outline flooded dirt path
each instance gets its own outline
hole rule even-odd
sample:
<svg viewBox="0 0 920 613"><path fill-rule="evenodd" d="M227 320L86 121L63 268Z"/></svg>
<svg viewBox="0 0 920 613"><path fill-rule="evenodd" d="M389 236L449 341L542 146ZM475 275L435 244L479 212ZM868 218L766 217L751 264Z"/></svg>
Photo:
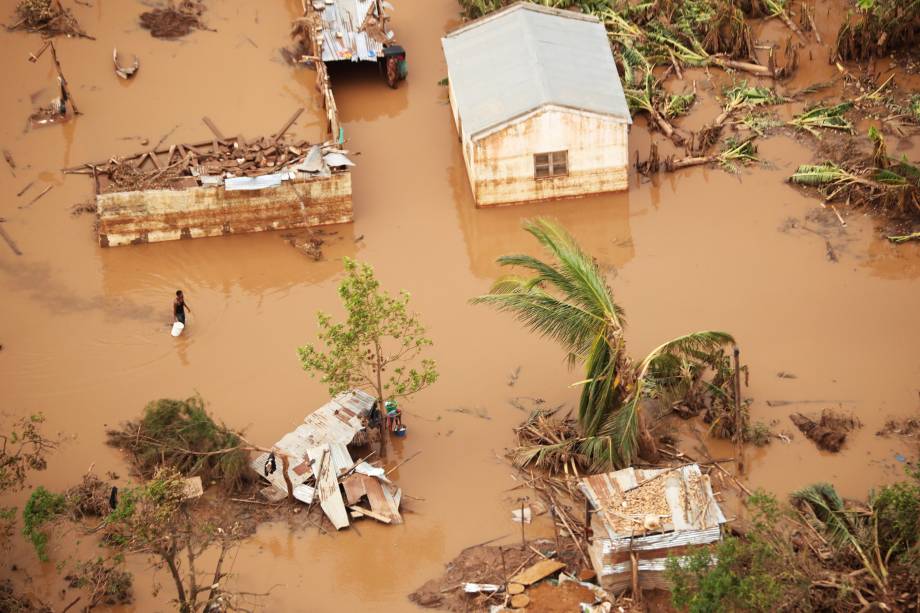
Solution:
<svg viewBox="0 0 920 613"><path fill-rule="evenodd" d="M413 610L405 597L469 544L518 533L509 512L515 501L513 471L500 456L512 440L510 428L525 416L508 402L519 395L572 405L578 396L557 346L528 334L506 316L467 304L500 273L493 260L504 253L537 251L519 223L535 214L557 217L610 272L613 291L628 314L630 351L637 357L665 339L690 330L716 328L733 332L750 367L753 418L792 433L788 413L838 407L857 414L864 424L838 455L821 454L802 435L748 454L749 484L782 494L816 480L832 480L844 496L863 496L870 486L898 478L902 465L894 455L917 456L904 442L873 435L887 418L917 414L920 383L920 251L914 244L896 248L876 236L871 219L850 213L845 230L821 215L818 203L784 184L784 178L813 155L807 145L784 136L760 142L764 166L734 175L715 169L698 169L647 180L632 175L629 193L548 204L489 210L474 209L444 89L436 83L446 75L438 38L459 21L453 0L399 0L393 26L409 54L410 78L392 92L372 69L335 74L335 89L349 147L357 152L354 179L355 224L335 227L322 262L312 262L271 233L108 249L96 247L89 216L71 217L70 206L91 197L91 181L57 172L63 167L140 149L139 137L154 143L176 126L175 139L209 138L200 116L209 115L223 131L253 136L275 131L299 104L311 110L297 123L298 134L319 139L322 121L311 72L285 66L277 52L300 8L299 0L211 2L203 20L218 32L196 32L181 41L156 41L136 25L143 3L119 0L92 0L93 7L74 6L76 16L97 41L60 40L59 55L83 116L68 124L23 133L32 95L53 97L51 65L25 61L41 45L38 36L1 32L5 83L0 101L0 145L15 155L17 175L0 166L0 215L25 255L16 257L0 243L0 344L0 407L8 416L45 412L49 429L71 437L33 482L60 490L77 481L90 466L128 478L122 456L103 445L104 426L135 417L149 399L202 394L216 416L268 445L326 399L325 389L300 371L294 348L313 338L316 309L338 311L335 288L345 254L373 264L384 287L409 290L432 335L442 379L406 406L409 437L394 443L393 461L423 452L393 475L408 495L404 525L392 527L363 522L359 530L326 536L269 522L240 548L231 567L235 589L258 592L273 588L261 606L273 610ZM60 579L53 562L40 566L19 537L12 558L26 569L9 573L58 608ZM138 599L127 611L169 610L168 586L152 597L155 578L143 560L134 559ZM187 335L177 340L167 334L172 293L183 288L193 310ZM122 82L111 72L111 48L142 58L137 80ZM34 178L55 188L28 209L15 194ZM629 144L645 156L649 136L638 120ZM770 407L770 400L822 402ZM68 547L52 548L52 560L66 559ZM520 377L512 388L508 377L519 367ZM1 2L4 18L16 3ZM829 68L816 57L815 74ZM828 260L828 243L839 261Z"/></svg>

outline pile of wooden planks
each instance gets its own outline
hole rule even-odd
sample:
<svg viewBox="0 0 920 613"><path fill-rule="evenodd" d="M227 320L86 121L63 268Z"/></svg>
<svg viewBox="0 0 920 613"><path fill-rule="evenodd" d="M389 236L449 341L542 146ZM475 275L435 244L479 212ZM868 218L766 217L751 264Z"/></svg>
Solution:
<svg viewBox="0 0 920 613"><path fill-rule="evenodd" d="M333 147L331 143L313 144L306 141L289 138L285 135L304 110L299 108L275 135L248 140L242 136L226 137L208 117L202 119L213 134L212 140L193 143L179 143L164 147L162 141L150 149L124 157L115 157L103 162L89 163L76 167L64 169L64 173L93 175L97 193L136 191L156 189L181 189L192 187L223 184L225 178L258 177L278 173L302 163L312 156L321 160L314 166L316 173L323 170L322 157L329 153L347 153Z"/></svg>

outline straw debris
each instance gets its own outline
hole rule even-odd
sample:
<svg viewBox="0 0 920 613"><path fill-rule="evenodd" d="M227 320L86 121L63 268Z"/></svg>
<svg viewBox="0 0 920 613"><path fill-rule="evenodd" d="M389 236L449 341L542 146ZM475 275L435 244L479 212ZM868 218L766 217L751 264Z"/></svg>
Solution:
<svg viewBox="0 0 920 613"><path fill-rule="evenodd" d="M174 39L187 35L196 29L207 29L200 19L205 10L204 4L197 0L182 0L177 5L172 2L165 8L159 8L140 14L140 26L150 31L152 36L158 38Z"/></svg>
<svg viewBox="0 0 920 613"><path fill-rule="evenodd" d="M9 30L24 30L35 33L40 33L46 37L63 36L81 37L95 40L84 32L70 10L64 8L59 0L20 0L16 7L16 15L18 20Z"/></svg>

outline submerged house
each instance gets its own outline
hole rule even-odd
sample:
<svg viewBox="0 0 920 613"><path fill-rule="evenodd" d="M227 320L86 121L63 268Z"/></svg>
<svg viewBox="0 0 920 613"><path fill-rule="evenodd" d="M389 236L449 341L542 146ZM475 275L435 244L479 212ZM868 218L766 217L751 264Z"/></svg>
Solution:
<svg viewBox="0 0 920 613"><path fill-rule="evenodd" d="M593 536L589 546L589 556L601 586L616 593L630 587L635 580L641 589L670 589L664 573L668 555L685 556L696 548L721 540L722 534L721 526L727 521L716 501L708 475L704 475L696 463L674 468L645 470L630 468L583 478L578 485L589 501L592 512L590 525Z"/></svg>
<svg viewBox="0 0 920 613"><path fill-rule="evenodd" d="M447 65L450 101L476 206L489 206L585 195L627 189L629 111L605 29L596 18L578 13L520 2L470 22L441 39Z"/></svg>

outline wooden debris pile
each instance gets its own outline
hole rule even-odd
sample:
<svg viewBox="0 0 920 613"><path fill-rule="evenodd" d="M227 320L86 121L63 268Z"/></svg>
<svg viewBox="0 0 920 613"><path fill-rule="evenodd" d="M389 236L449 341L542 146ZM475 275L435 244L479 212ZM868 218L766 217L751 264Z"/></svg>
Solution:
<svg viewBox="0 0 920 613"><path fill-rule="evenodd" d="M345 155L347 151L336 148L329 144L312 144L304 140L286 137L286 133L303 109L294 114L280 131L272 136L250 139L239 136L226 138L208 118L203 118L214 134L213 140L193 143L177 143L168 147L162 146L162 141L151 149L124 157L113 157L106 161L86 164L64 170L65 173L92 175L97 183L97 193L103 193L171 189L182 189L201 186L224 186L227 190L277 187L282 182L345 171L352 164Z"/></svg>
<svg viewBox="0 0 920 613"><path fill-rule="evenodd" d="M798 429L810 439L821 449L826 451L837 452L841 449L849 432L861 426L859 420L854 417L840 414L826 408L818 419L813 419L801 413L794 413L788 416Z"/></svg>
<svg viewBox="0 0 920 613"><path fill-rule="evenodd" d="M513 545L489 545L492 541L466 548L446 566L445 575L427 582L408 597L412 602L422 607L459 612L467 612L488 610L505 611L525 608L541 611L609 611L612 604L623 606L623 610L631 610L628 599L616 599L598 586L575 578L584 574L578 552L567 543L560 547L550 539L539 539ZM567 606L567 597L576 593L579 597L573 607ZM581 608L582 601L590 608Z"/></svg>
<svg viewBox="0 0 920 613"><path fill-rule="evenodd" d="M515 465L522 468L531 465L554 472L568 472L570 465L574 470L574 465L587 466L588 460L578 451L578 443L582 440L579 434L576 420L570 416L555 417L556 410L542 410L538 409L533 411L527 420L514 429L518 440L518 447L510 450L509 455Z"/></svg>
<svg viewBox="0 0 920 613"><path fill-rule="evenodd" d="M47 37L52 37L61 35L94 39L84 32L70 10L64 8L59 0L20 0L16 7L17 22L8 29L13 30L25 30L29 32L37 32Z"/></svg>
<svg viewBox="0 0 920 613"><path fill-rule="evenodd" d="M298 427L284 436L272 447L272 451L263 453L250 463L251 469L271 484L261 491L271 502L286 498L310 505L310 512L317 503L336 530L348 527L351 519L369 517L386 524L403 523L399 511L402 495L401 490L387 478L387 471L366 461L370 456L353 461L348 445L354 446L355 436L369 427L367 421L376 403L374 398L357 389L339 395L306 417Z"/></svg>
<svg viewBox="0 0 920 613"><path fill-rule="evenodd" d="M174 39L187 35L195 29L207 29L200 19L205 10L204 4L198 0L181 0L177 5L172 2L165 8L158 8L142 13L140 17L140 24L142 28L149 30L152 36L158 38Z"/></svg>

